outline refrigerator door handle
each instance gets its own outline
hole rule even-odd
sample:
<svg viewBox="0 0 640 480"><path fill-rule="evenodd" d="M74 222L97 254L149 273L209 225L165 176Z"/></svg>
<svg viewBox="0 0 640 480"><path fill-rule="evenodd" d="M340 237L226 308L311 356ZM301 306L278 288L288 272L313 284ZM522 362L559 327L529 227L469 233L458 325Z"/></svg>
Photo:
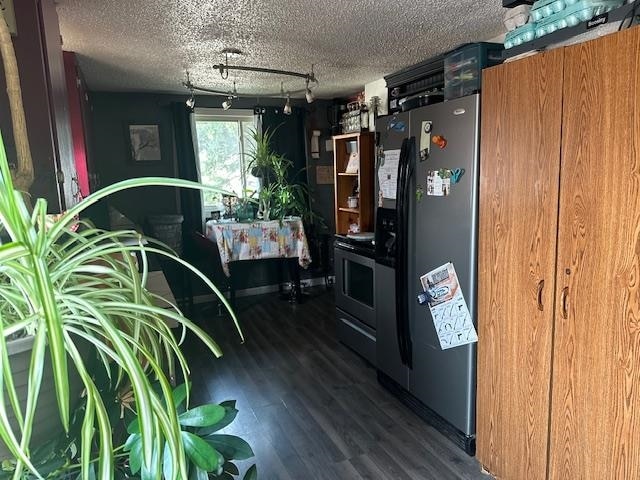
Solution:
<svg viewBox="0 0 640 480"><path fill-rule="evenodd" d="M396 268L396 323L399 349L402 363L412 369L412 349L408 319L408 279L407 275L408 269L408 237L407 207L409 203L409 182L413 172L411 165L411 156L414 152L415 137L403 140L399 162L398 183L398 188L396 205L397 223L396 251L397 255Z"/></svg>
<svg viewBox="0 0 640 480"><path fill-rule="evenodd" d="M405 345L405 351L406 365L412 369L412 343L410 330L409 311L409 282L408 273L409 269L408 234L409 221L408 220L408 208L411 203L410 201L412 193L410 190L410 182L414 172L412 159L415 158L416 153L415 146L415 137L409 137L407 145L407 151L405 157L405 174L403 195L404 221L405 240L404 245L404 265L405 269L403 277L403 308L405 314L403 318L405 324L403 329L405 337L404 343Z"/></svg>
<svg viewBox="0 0 640 480"><path fill-rule="evenodd" d="M400 358L403 365L407 365L406 345L405 343L406 335L404 331L404 314L403 303L404 277L406 272L404 256L405 242L405 229L403 212L404 208L404 194L405 164L407 140L406 138L402 144L399 161L398 172L398 180L396 200L396 263L395 267L396 301L396 332Z"/></svg>

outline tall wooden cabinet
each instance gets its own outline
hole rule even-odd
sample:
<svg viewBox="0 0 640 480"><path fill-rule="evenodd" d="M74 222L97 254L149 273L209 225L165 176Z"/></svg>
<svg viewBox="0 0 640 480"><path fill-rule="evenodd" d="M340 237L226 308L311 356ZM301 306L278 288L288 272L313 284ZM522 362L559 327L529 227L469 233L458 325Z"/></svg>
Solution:
<svg viewBox="0 0 640 480"><path fill-rule="evenodd" d="M640 466L640 233L640 27L585 43L557 50L487 70L483 82L479 257L479 307L477 455L484 467L500 479L602 480L639 478Z"/></svg>
<svg viewBox="0 0 640 480"><path fill-rule="evenodd" d="M351 226L357 226L358 232L373 232L374 226L374 175L375 167L374 152L375 144L374 135L369 132L362 132L333 136L335 192L335 212L336 234L343 234L354 233ZM349 197L357 198L357 205L353 206L349 205Z"/></svg>
<svg viewBox="0 0 640 480"><path fill-rule="evenodd" d="M504 478L519 480L528 478L539 480L545 478L548 428L555 267L562 102L563 50L558 50L486 71L483 82L481 174L480 185L479 306L477 455L488 470Z"/></svg>

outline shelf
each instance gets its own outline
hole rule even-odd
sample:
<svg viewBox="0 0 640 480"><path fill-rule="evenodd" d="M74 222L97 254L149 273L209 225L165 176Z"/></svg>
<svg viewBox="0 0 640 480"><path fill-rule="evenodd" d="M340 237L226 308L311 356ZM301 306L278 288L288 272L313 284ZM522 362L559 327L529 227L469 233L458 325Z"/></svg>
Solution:
<svg viewBox="0 0 640 480"><path fill-rule="evenodd" d="M342 212L344 212L356 214L360 215L360 210L356 208L357 209L349 208L339 207L338 210Z"/></svg>
<svg viewBox="0 0 640 480"><path fill-rule="evenodd" d="M336 233L341 234L347 234L352 224L357 223L362 231L372 231L374 224L373 217L374 167L375 137L370 131L333 136L334 169L335 173L334 210L335 217ZM351 154L357 151L359 158L359 167L357 172L348 174ZM356 191L359 198L358 208L348 208L349 198L353 196ZM350 143L357 142L357 150L351 148Z"/></svg>

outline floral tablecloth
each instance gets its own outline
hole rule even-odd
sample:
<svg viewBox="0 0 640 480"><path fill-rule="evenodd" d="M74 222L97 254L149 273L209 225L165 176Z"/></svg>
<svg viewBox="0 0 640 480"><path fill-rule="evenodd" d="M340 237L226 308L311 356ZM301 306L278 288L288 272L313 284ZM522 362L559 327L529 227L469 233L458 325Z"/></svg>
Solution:
<svg viewBox="0 0 640 480"><path fill-rule="evenodd" d="M206 237L216 243L220 254L223 269L226 275L230 277L229 262L241 260L252 260L272 258L298 258L298 264L305 269L311 263L311 259L302 221L298 217L281 221L258 221L251 223L221 223L209 220L206 224Z"/></svg>

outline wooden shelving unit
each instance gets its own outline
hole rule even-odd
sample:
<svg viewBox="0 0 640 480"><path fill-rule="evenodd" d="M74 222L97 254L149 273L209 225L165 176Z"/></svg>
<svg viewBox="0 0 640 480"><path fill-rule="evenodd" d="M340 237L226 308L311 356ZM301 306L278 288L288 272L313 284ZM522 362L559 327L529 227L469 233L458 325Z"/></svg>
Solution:
<svg viewBox="0 0 640 480"><path fill-rule="evenodd" d="M345 234L350 233L350 226L357 224L360 232L373 232L374 200L375 143L374 134L367 132L356 133L333 136L335 183L335 208L336 234ZM358 173L346 173L352 150L358 153ZM358 208L348 208L348 197L355 195L359 196Z"/></svg>

